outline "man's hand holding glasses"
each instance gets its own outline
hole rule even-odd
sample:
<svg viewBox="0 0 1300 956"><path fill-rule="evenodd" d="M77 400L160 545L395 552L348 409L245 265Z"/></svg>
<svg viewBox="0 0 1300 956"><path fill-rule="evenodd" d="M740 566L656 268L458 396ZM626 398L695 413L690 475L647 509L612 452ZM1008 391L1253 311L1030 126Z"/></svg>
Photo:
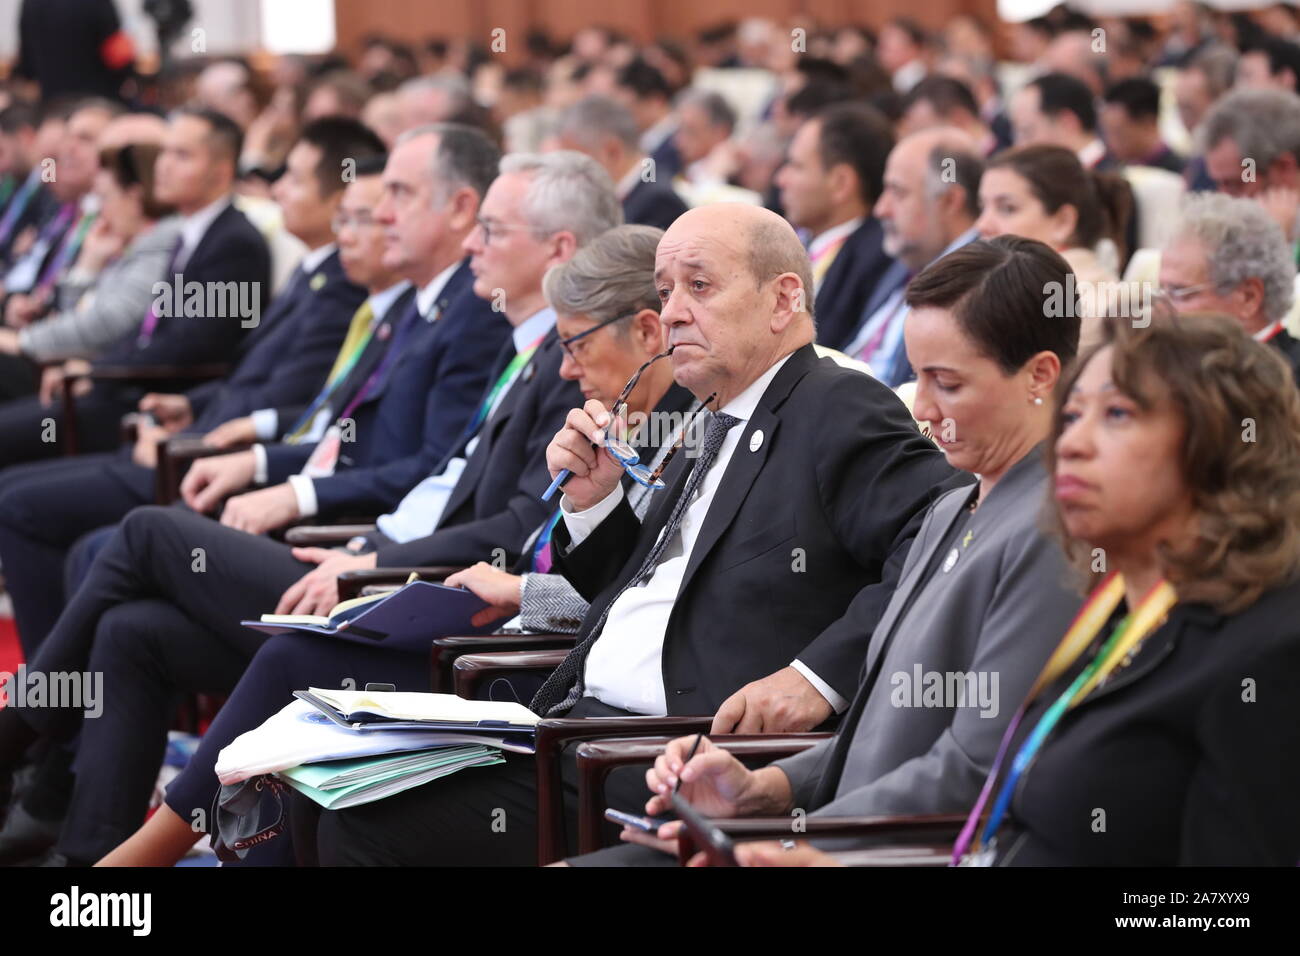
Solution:
<svg viewBox="0 0 1300 956"><path fill-rule="evenodd" d="M562 488L575 510L582 511L594 506L615 490L624 474L624 465L605 450L605 437L612 424L616 425L611 433L618 437L627 426L621 418L616 422L600 401L593 399L586 402L582 408L570 410L562 429L557 433L547 449L547 465L552 477L567 469L571 474Z"/></svg>

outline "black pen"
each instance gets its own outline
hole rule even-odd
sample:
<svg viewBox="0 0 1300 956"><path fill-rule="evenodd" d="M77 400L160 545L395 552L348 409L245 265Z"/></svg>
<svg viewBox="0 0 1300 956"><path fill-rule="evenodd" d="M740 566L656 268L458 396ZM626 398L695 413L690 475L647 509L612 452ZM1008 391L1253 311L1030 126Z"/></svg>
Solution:
<svg viewBox="0 0 1300 956"><path fill-rule="evenodd" d="M683 769L695 755L698 749L704 733L700 732L697 736L689 753L683 764ZM673 791L675 793L679 791L681 786L682 781L679 775Z"/></svg>

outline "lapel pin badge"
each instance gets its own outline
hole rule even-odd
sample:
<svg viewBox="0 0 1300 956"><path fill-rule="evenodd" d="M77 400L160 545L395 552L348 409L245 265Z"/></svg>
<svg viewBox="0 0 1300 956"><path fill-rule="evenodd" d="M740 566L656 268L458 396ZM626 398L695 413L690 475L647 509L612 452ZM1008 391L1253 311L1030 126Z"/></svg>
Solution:
<svg viewBox="0 0 1300 956"><path fill-rule="evenodd" d="M763 443L764 437L763 433L761 429L757 429L750 435L749 448L750 452L757 452Z"/></svg>
<svg viewBox="0 0 1300 956"><path fill-rule="evenodd" d="M954 547L949 552L943 564L942 569L943 573L949 573L957 561L959 556L959 550Z"/></svg>
<svg viewBox="0 0 1300 956"><path fill-rule="evenodd" d="M313 292L318 291L325 285L327 280L324 274L319 273L314 275L310 281L310 287Z"/></svg>

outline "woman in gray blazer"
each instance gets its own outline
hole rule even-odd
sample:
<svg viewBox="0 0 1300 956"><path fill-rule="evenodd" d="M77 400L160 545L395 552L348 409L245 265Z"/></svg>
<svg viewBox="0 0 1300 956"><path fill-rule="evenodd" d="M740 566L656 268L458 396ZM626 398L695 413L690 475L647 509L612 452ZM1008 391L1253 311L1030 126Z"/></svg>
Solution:
<svg viewBox="0 0 1300 956"><path fill-rule="evenodd" d="M966 810L978 794L1008 721L1080 604L1059 547L1040 524L1047 479L1041 451L1052 426L1052 393L1063 368L1076 356L1080 324L1076 309L1053 309L1067 291L1068 264L1045 244L1013 236L972 243L933 264L914 279L907 292L906 349L918 378L913 414L927 425L950 463L978 479L939 498L924 518L883 614L873 613L879 599L865 590L838 626L864 628L873 633L856 698L845 708L836 736L799 755L753 771L705 739L688 762L694 736L672 741L646 776L652 795L644 810L653 815L668 811L670 790L681 780L682 794L708 816L787 815L800 810L818 815L954 813ZM668 862L666 857L623 846L576 860L593 864ZM623 839L675 852L676 823L669 823L653 838L627 828Z"/></svg>
<svg viewBox="0 0 1300 956"><path fill-rule="evenodd" d="M179 237L179 219L165 219L173 210L152 199L153 165L159 150L154 144L136 143L104 152L94 187L101 209L84 242L78 260L58 284L52 314L31 322L44 304L28 301L9 304L18 325L29 321L18 331L0 329L0 352L24 355L39 364L73 358L91 358L139 326L152 302L154 284L164 276Z"/></svg>

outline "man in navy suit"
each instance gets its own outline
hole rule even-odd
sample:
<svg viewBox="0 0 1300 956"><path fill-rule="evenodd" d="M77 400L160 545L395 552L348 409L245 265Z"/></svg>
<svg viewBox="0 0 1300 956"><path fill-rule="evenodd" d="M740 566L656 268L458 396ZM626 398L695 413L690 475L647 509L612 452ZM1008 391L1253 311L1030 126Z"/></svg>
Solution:
<svg viewBox="0 0 1300 956"><path fill-rule="evenodd" d="M264 237L232 203L232 189L242 138L239 128L223 115L211 111L184 109L172 115L155 171L156 199L175 206L181 217L181 234L166 281L168 288L144 317L138 332L128 335L98 358L94 366L199 365L233 359L244 336L263 311L270 280L270 256ZM47 409L33 396L0 407L0 467L61 454L67 425L60 400ZM117 446L119 417L134 408L143 392L133 384L97 383L77 399L77 446L84 451L104 451ZM175 309L174 288L183 290L182 314L170 315Z"/></svg>
<svg viewBox="0 0 1300 956"><path fill-rule="evenodd" d="M622 203L625 222L665 229L688 207L671 186L671 173L662 174L654 161L645 155L640 146L636 120L630 111L611 98L593 94L582 99L565 110L560 119L555 138L561 148L582 152L599 162L614 181L617 194Z"/></svg>
<svg viewBox="0 0 1300 956"><path fill-rule="evenodd" d="M58 849L74 860L93 861L138 827L142 803L156 773L160 735L140 736L150 713L169 711L173 693L199 683L208 691L230 690L264 638L237 622L270 610L276 601L303 609L337 599L326 593L342 567L375 567L375 554L355 557L324 549L294 549L268 538L245 534L177 508L144 508L135 510L116 531L30 668L63 671L74 661L103 660L112 673L104 681L124 694L122 706L108 705L93 728L96 740L78 753L77 785ZM579 247L619 222L620 210L607 174L590 158L571 152L506 157L465 242L478 295L502 301L511 331L475 404L475 414L452 450L379 526L380 557L400 559L403 540L418 551L434 550L454 563L467 564L490 557L498 547L512 561L552 508L539 498L549 481L544 450L581 394L574 382L558 375L564 354L541 285L548 268L569 260ZM0 730L0 746L14 747L16 735L62 736L80 725L79 713L15 711ZM400 169L384 174L397 205L404 180ZM192 573L193 548L202 548L209 574ZM160 666L147 677L135 665L146 657ZM424 154L417 168L429 171L432 158ZM403 145L400 141L391 162L399 162Z"/></svg>
<svg viewBox="0 0 1300 956"><path fill-rule="evenodd" d="M309 125L289 155L288 171L275 185L286 227L312 250L247 340L239 365L228 379L198 386L187 393L146 395L140 407L166 423L168 431L184 429L202 435L229 420L261 408L306 403L324 379L353 316L367 292L345 274L334 242L333 219L340 206L344 184L337 173L344 159L364 160L368 155L382 162L383 142L357 121L331 118ZM14 466L0 475L0 561L10 569L8 584L23 645L30 652L49 629L62 606L64 557L80 536L120 520L132 508L154 500L154 454L163 426L142 426L136 448ZM359 280L378 291L399 281L390 272L362 259L356 266ZM371 184L378 193L378 176L373 174Z"/></svg>
<svg viewBox="0 0 1300 956"><path fill-rule="evenodd" d="M894 143L889 123L879 112L864 104L836 104L811 117L800 126L790 146L787 162L778 172L775 181L780 188L781 204L790 222L809 235L807 246L813 271L817 342L841 350L850 338L868 296L893 262L883 249L883 228L871 210L880 194L886 158Z"/></svg>
<svg viewBox="0 0 1300 956"><path fill-rule="evenodd" d="M221 523L256 535L317 514L385 510L394 506L411 487L451 450L468 424L496 354L509 334L509 325L490 300L473 294L468 264L461 260L463 242L476 225L480 198L495 175L499 152L481 132L458 124L441 124L409 130L398 142L384 170L385 193L376 214L387 230L386 264L418 287L413 305L393 326L391 347L359 391L336 414L335 421L315 444L256 445L249 451L200 460L188 472L180 490L187 505L199 512L211 512L227 497L256 483L270 486L226 500Z"/></svg>

